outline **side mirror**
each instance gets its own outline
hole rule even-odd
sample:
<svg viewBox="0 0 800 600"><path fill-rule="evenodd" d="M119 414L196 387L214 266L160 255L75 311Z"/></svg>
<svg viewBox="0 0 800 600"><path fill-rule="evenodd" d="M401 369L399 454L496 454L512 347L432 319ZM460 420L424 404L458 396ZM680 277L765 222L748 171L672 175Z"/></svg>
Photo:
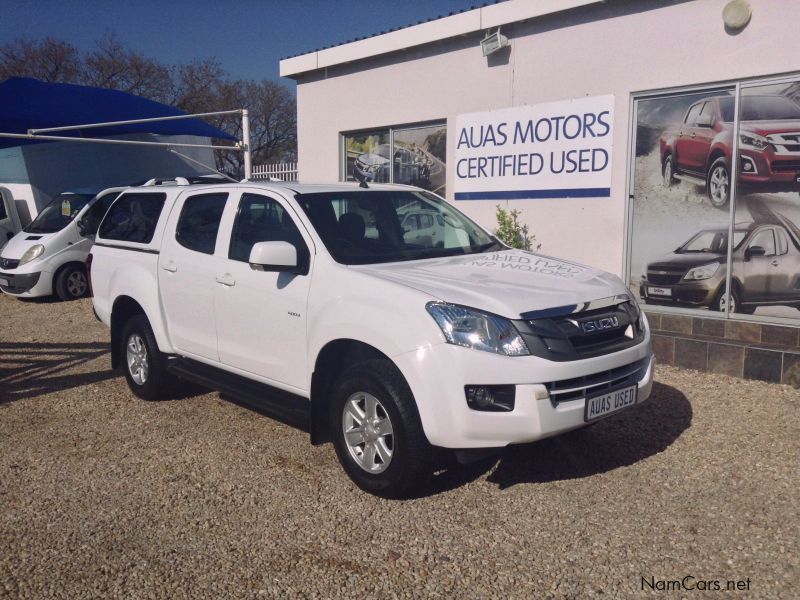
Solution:
<svg viewBox="0 0 800 600"><path fill-rule="evenodd" d="M765 256L766 252L764 248L760 246L751 246L745 250L745 260L749 260L755 256Z"/></svg>
<svg viewBox="0 0 800 600"><path fill-rule="evenodd" d="M708 128L713 127L714 121L713 116L709 115L702 115L697 118L696 124L700 127L706 127Z"/></svg>
<svg viewBox="0 0 800 600"><path fill-rule="evenodd" d="M79 232L81 236L87 236L89 229L89 225L85 218L81 218L77 223L77 227Z"/></svg>
<svg viewBox="0 0 800 600"><path fill-rule="evenodd" d="M270 241L266 242L258 242L252 247L249 258L249 262L252 268L258 269L266 271L299 273L297 250L292 244L284 241Z"/></svg>

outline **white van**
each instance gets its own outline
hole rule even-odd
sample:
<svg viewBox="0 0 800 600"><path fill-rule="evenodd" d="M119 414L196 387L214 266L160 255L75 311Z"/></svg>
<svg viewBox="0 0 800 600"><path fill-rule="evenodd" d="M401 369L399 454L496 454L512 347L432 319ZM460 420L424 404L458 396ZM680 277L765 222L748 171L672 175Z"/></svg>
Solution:
<svg viewBox="0 0 800 600"><path fill-rule="evenodd" d="M25 298L47 296L53 294L64 300L80 298L89 290L84 263L91 247L99 224L108 209L124 187L116 187L103 190L83 190L59 194L43 209L31 223L10 239L0 251L0 290L9 295Z"/></svg>

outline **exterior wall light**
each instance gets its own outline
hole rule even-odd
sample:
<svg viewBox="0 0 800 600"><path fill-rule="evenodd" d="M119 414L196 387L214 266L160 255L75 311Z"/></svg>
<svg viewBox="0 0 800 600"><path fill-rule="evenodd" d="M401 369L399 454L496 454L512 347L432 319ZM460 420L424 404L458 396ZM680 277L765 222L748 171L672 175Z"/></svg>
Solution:
<svg viewBox="0 0 800 600"><path fill-rule="evenodd" d="M508 38L500 33L500 28L494 33L487 34L485 38L480 41L483 56L485 57L509 45Z"/></svg>
<svg viewBox="0 0 800 600"><path fill-rule="evenodd" d="M737 31L744 28L749 22L752 15L752 10L750 5L747 0L730 0L725 6L722 13L723 20L726 27L730 30Z"/></svg>

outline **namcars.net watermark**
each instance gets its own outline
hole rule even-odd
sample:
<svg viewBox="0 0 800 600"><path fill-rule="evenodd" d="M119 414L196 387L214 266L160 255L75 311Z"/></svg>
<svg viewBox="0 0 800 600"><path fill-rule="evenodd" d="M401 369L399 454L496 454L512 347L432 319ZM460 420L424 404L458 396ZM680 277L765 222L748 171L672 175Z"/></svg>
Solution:
<svg viewBox="0 0 800 600"><path fill-rule="evenodd" d="M751 578L732 580L706 579L691 575L687 575L679 579L658 579L652 576L648 577L641 577L641 589L645 591L751 591Z"/></svg>

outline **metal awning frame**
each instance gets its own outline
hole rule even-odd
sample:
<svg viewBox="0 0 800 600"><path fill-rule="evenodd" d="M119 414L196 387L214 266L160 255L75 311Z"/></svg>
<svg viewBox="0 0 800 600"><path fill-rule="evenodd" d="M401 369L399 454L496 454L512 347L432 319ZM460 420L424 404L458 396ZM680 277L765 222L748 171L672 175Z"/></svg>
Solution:
<svg viewBox="0 0 800 600"><path fill-rule="evenodd" d="M217 150L239 151L243 153L245 179L250 180L252 173L252 164L249 140L250 136L249 119L249 114L247 109L232 110L130 120L44 128L29 129L26 134L0 132L0 138L23 139L31 141L61 141L85 143L94 143L161 147L193 162L223 175L216 168L203 164L176 151L175 148L207 148ZM89 138L69 136L47 135L57 132L158 122L212 116L226 115L237 114L242 117L242 138L233 145L176 143L124 140L101 138Z"/></svg>

